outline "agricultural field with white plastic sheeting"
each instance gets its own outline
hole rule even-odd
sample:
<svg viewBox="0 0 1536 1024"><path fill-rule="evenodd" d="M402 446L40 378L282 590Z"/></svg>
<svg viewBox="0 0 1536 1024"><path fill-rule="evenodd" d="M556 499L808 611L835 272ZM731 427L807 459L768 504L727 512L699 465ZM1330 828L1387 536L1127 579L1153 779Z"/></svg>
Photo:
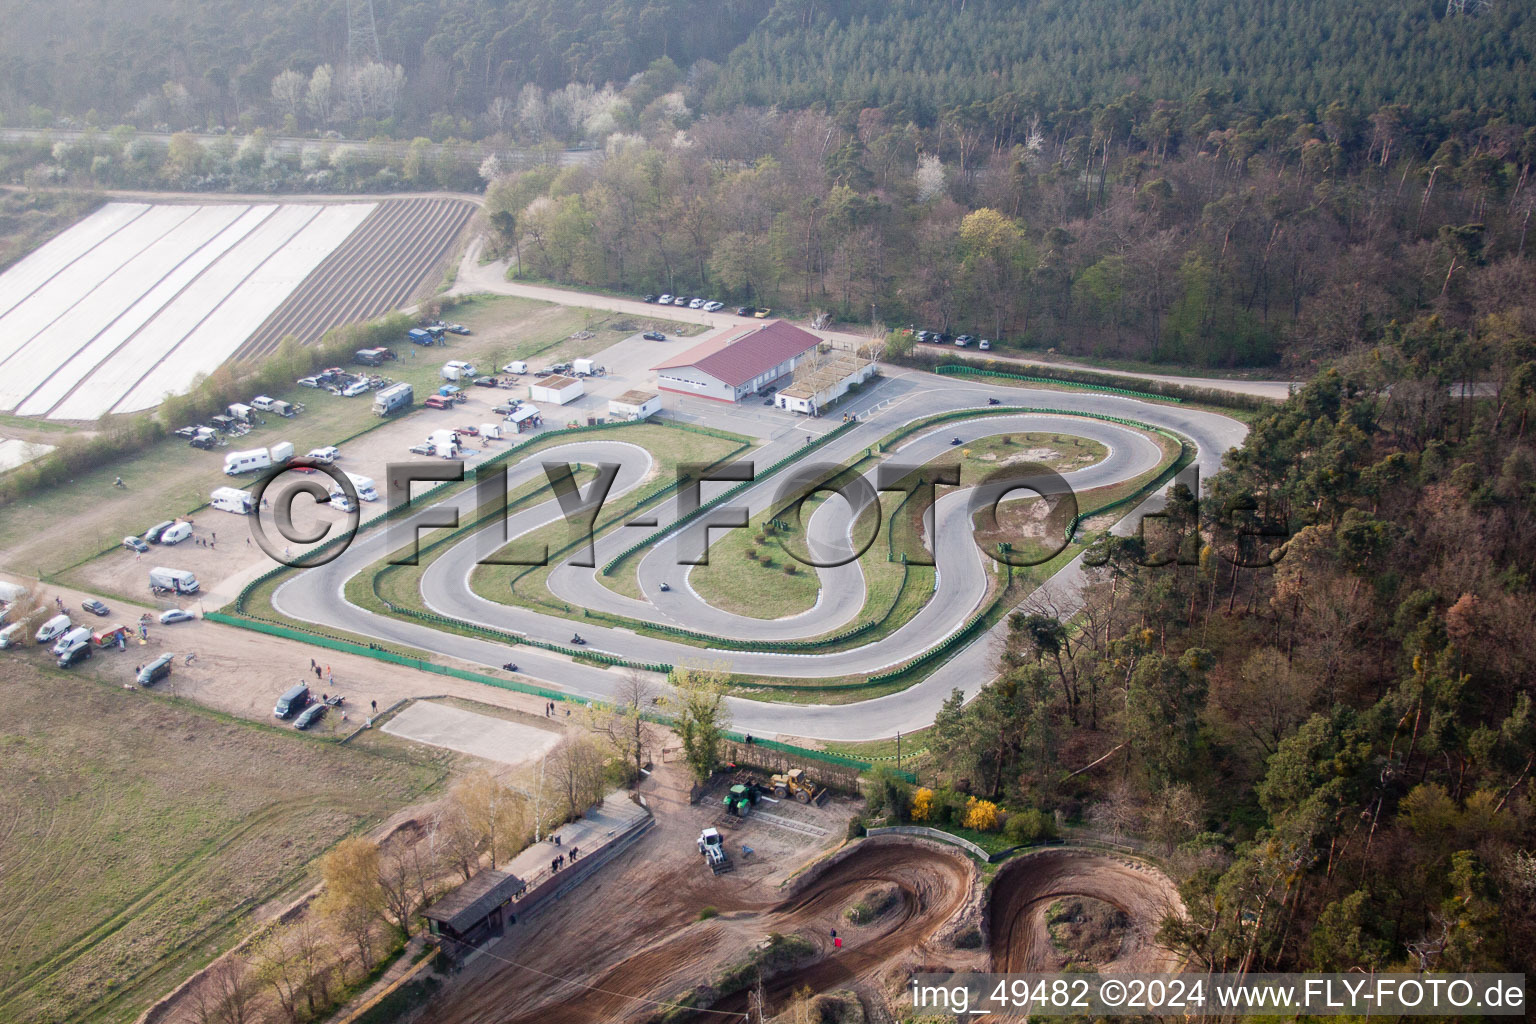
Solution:
<svg viewBox="0 0 1536 1024"><path fill-rule="evenodd" d="M154 407L168 394L183 392L200 376L215 371L378 206L374 202L326 204L167 204L111 203L0 275L0 411L59 419L87 419Z"/></svg>

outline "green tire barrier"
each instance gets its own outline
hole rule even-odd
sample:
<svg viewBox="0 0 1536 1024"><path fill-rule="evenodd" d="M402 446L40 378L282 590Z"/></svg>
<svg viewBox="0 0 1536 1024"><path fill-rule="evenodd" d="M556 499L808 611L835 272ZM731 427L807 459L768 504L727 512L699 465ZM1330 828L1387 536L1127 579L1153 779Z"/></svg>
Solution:
<svg viewBox="0 0 1536 1024"><path fill-rule="evenodd" d="M217 623L372 659L506 690L528 694L547 700L585 705L593 702L570 694L512 680L498 678L406 656L372 644L367 644L275 623L244 617L230 616L220 612L209 612L203 618ZM866 770L873 766L870 762L826 751L816 750L754 736L752 744L815 761ZM739 743L746 743L743 734L727 732L727 737ZM646 715L649 720L666 723L664 716ZM911 773L901 773L908 776L908 781L916 782ZM670 667L658 666L657 670L670 671Z"/></svg>
<svg viewBox="0 0 1536 1024"><path fill-rule="evenodd" d="M1180 444L1180 456L1165 471L1132 494L1087 513L1078 513L1065 533L1069 543L1082 519L1139 499L1174 475L1190 452L1187 442L1168 431L1126 417L1034 407L989 408L980 410L955 410L909 425L878 443L881 450L906 436L942 422L986 416L1028 414L1079 416L1130 426L1174 439ZM374 593L393 613L510 645L522 644L605 665L631 667L670 673L672 665L637 662L617 656L537 640L469 622L400 607L379 596L375 576ZM618 562L783 468L857 425L852 420L772 464L763 475L736 486L611 560L602 571L606 576ZM880 686L928 664L973 637L1001 599L1001 592L997 599L937 645L896 668L868 676L863 684L851 684L838 690ZM718 645L740 644L744 650L774 650L778 648L809 650L851 639L886 621L884 617L849 628L833 637L802 641L768 642L736 641L658 624L642 624L660 631ZM291 569L278 565L244 587L234 603L243 620L222 616L214 621L285 631L279 635L308 636L367 650L354 642L309 629L300 629L248 614L245 607L248 596L256 588ZM382 515L359 526L358 533L427 502L447 489L461 485L457 481L441 483L410 502L389 509ZM643 421L589 425L548 432L533 440L541 443L550 437L624 428ZM483 523L483 517L422 549L424 553ZM504 461L529 445L524 445L496 455L474 469ZM639 508L679 486L674 481L642 499ZM312 553L321 552L352 538L345 533L313 549ZM736 436L700 428L682 428L736 441ZM826 686L788 685L776 687L786 689L822 689ZM575 541L551 555L553 559L582 541ZM520 500L529 500L538 492L534 492ZM529 566L530 573L539 566Z"/></svg>
<svg viewBox="0 0 1536 1024"><path fill-rule="evenodd" d="M1056 385L1118 395L1137 399L1182 404L1183 398L1108 386L1085 383L1055 378L1022 375L990 370L957 364L943 364L935 368L934 372L940 375L982 376L1040 384Z"/></svg>

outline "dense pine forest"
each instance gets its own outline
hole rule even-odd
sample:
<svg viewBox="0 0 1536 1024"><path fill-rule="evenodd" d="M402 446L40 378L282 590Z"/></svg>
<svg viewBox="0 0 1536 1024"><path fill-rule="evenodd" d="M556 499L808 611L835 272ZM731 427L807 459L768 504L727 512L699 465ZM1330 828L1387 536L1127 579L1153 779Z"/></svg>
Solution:
<svg viewBox="0 0 1536 1024"><path fill-rule="evenodd" d="M819 104L882 107L899 119L928 124L955 108L994 120L1106 104L1128 93L1173 100L1209 90L1261 115L1325 107L1336 100L1364 113L1395 104L1438 115L1494 111L1528 123L1536 114L1529 84L1536 32L1524 4L1497 0L1454 15L1443 0L1324 1L1320 0L1094 0L1090 2L983 0L597 0L588 3L373 0L378 50L366 33L354 47L356 59L401 69L403 80L384 109L301 108L271 86L285 71L309 77L322 66L340 75L349 58L346 0L293 0L265 5L223 0L192 4L153 0L127 5L81 0L50 4L3 0L0 7L0 111L10 124L45 121L54 115L179 128L215 125L280 126L289 114L298 126L355 127L360 119L405 138L430 130L479 135L505 129L525 87L555 92L570 84L620 87L661 57L684 69L711 114L744 105L798 108Z"/></svg>
<svg viewBox="0 0 1536 1024"><path fill-rule="evenodd" d="M940 716L929 740L948 786L1010 805L1078 816L1111 835L1141 837L1180 874L1189 918L1163 935L1200 965L1222 970L1522 970L1536 960L1536 825L1529 796L1536 745L1531 689L1536 673L1536 589L1528 568L1536 561L1536 309L1529 275L1518 292L1477 304L1472 330L1456 330L1432 316L1387 331L1377 344L1337 363L1255 428L1198 506L1184 490L1167 523L1140 540L1112 541L1095 553L1097 580L1085 611L1067 624L1047 614L1014 615L1001 678L967 706L954 699ZM1466 398L1451 385L1469 374L1499 384L1495 401ZM928 803L952 807L957 799L942 787Z"/></svg>

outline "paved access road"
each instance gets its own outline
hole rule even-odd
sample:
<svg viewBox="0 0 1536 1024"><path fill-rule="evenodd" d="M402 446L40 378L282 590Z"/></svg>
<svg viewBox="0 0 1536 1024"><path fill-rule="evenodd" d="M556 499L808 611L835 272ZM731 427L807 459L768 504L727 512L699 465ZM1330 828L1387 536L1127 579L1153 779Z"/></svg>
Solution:
<svg viewBox="0 0 1536 1024"><path fill-rule="evenodd" d="M957 493L935 505L940 521L940 594L902 629L879 643L819 656L710 651L606 627L578 627L591 648L645 661L727 661L738 671L784 677L816 678L876 672L926 650L952 633L975 608L987 567L964 525L963 494ZM1218 470L1222 454L1243 439L1244 425L1220 414L1085 392L1031 391L899 372L858 398L859 425L817 452L816 460L850 464L870 445L906 423L945 411L986 407L989 396L1005 402L1130 418L1176 431L1196 442L1203 477ZM342 592L346 579L400 545L387 529L368 532L336 562L295 577L276 592L275 603L284 614L323 625L497 667L512 659L525 674L578 695L611 697L623 673L590 668L528 647L510 648L374 615L346 603ZM992 676L993 636L1007 630L1004 623L957 651L920 683L900 693L855 704L822 706L784 705L738 699L732 701L736 727L757 734L852 740L879 738L925 726L953 688L972 694ZM479 532L436 561L423 576L423 600L441 613L559 643L570 640L572 621L484 600L470 592L466 580L477 558L502 544L500 533ZM565 444L509 468L509 489L542 475L542 461L618 462L621 468L613 490L614 497L639 485L651 467L649 456L621 440ZM1084 581L1080 558L1061 570L1032 596L1031 602L1069 615ZM616 607L662 616L666 606L626 605L585 571L560 569L561 585L577 587ZM1113 472L1125 480L1143 470L1147 459L1132 452L1086 470L1080 485L1102 486ZM940 426L912 446L916 453L942 448L953 434L982 435L984 421ZM513 538L559 516L553 501L513 516L507 534ZM764 464L805 440L803 433L783 431L754 455ZM767 506L782 481L773 478L736 499L756 510ZM620 529L599 547L598 558L645 535L649 530ZM1161 500L1155 496L1120 524L1120 531L1133 530L1138 513ZM660 549L641 562L644 573L656 573ZM664 524L675 514L675 501L657 512ZM859 598L841 590L832 598L842 606ZM1113 448L1128 448L1126 440L1106 434ZM1096 430L1097 421L1084 420L1083 433ZM465 512L474 499L467 493L459 500Z"/></svg>

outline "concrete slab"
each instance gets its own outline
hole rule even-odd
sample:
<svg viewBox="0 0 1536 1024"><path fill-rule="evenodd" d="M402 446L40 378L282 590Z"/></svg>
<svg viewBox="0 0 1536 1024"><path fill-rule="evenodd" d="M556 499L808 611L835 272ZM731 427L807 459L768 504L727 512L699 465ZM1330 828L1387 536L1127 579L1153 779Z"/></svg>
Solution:
<svg viewBox="0 0 1536 1024"><path fill-rule="evenodd" d="M383 726L383 732L419 742L454 750L510 766L517 766L537 759L559 742L560 734L500 718L468 711L449 705L421 701L411 705Z"/></svg>

